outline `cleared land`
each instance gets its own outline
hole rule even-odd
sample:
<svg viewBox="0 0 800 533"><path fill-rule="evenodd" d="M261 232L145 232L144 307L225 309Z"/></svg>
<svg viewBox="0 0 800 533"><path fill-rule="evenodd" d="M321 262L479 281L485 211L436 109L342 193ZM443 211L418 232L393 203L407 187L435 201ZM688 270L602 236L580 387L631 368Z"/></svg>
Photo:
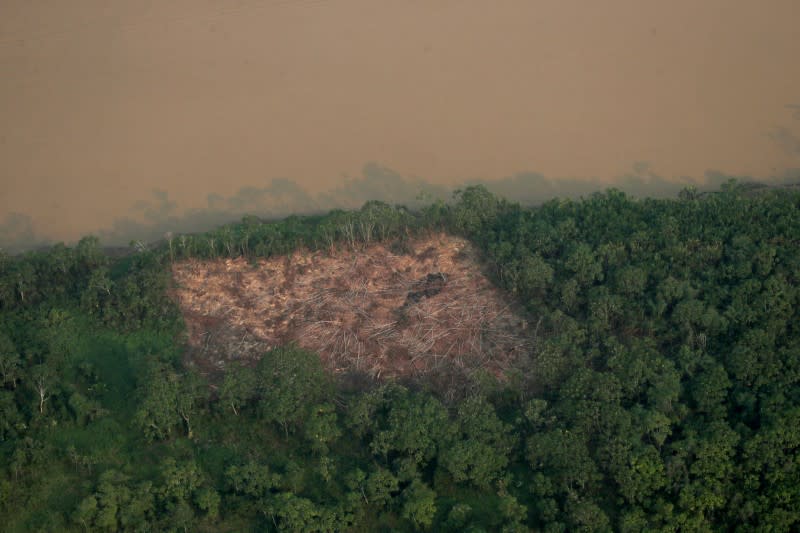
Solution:
<svg viewBox="0 0 800 533"><path fill-rule="evenodd" d="M210 373L222 370L231 361L253 362L273 346L291 342L319 353L327 367L334 372L357 370L377 378L410 376L435 370L443 365L469 369L483 368L499 376L519 355L529 352L532 346L527 317L517 308L511 308L513 299L492 285L483 273L477 252L463 239L442 234L397 245L374 244L357 251L301 252L251 263L245 260L186 261L173 264L174 294L186 320L189 337L188 362Z"/></svg>

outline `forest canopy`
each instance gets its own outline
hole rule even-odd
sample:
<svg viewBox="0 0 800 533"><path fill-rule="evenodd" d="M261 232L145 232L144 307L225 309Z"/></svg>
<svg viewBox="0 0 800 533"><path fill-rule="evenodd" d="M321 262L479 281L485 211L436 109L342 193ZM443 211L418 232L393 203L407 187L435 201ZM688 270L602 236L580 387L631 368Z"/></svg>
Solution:
<svg viewBox="0 0 800 533"><path fill-rule="evenodd" d="M662 531L796 531L800 526L800 192L752 189L732 181L715 193L701 195L688 189L670 200L636 199L612 188L579 200L557 200L526 208L474 186L458 191L450 202L436 202L416 210L373 201L359 209L269 222L250 216L207 233L169 235L160 243L132 242L127 254L109 254L95 237L15 256L0 253L0 519L7 531ZM228 365L222 375L208 376L185 363L186 328L172 294L171 264L188 259L271 258L302 249L356 254L372 242L388 243L401 254L410 238L442 231L468 239L480 252L493 282L537 318L537 341L501 375L469 372L455 394L435 374L417 379L375 379L329 373L316 353L292 344L272 348L253 365Z"/></svg>

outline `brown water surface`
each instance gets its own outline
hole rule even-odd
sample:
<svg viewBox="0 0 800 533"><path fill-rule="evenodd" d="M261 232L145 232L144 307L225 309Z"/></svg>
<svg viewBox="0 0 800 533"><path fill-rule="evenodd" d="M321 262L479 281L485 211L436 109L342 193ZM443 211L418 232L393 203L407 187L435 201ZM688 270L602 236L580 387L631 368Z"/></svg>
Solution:
<svg viewBox="0 0 800 533"><path fill-rule="evenodd" d="M532 170L556 179L581 176L607 183L642 161L667 178L700 177L709 169L763 178L800 165L800 123L792 106L800 103L800 41L797 37L800 4L795 0L553 1L406 0L393 2L369 0L116 0L3 0L0 4L0 223L13 211L30 215L39 234L65 240L109 225L156 189L165 190L180 209L205 207L209 192L229 197L244 186L262 186L277 177L288 178L312 194L335 188L345 175L357 176L366 162L375 161L404 175L450 184L469 178L492 179Z"/></svg>

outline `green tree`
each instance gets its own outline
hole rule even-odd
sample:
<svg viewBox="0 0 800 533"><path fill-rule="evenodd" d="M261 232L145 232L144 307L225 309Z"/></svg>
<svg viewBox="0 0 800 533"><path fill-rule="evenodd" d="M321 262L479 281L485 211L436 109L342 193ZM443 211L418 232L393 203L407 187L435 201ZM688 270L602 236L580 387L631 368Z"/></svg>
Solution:
<svg viewBox="0 0 800 533"><path fill-rule="evenodd" d="M482 488L488 488L493 481L499 477L508 464L512 443L510 427L500 421L491 405L485 399L476 396L467 399L459 405L456 425L457 429L453 441L442 447L438 457L439 461L451 474L456 481L469 481Z"/></svg>
<svg viewBox="0 0 800 533"><path fill-rule="evenodd" d="M13 389L16 388L17 382L21 375L21 370L22 360L12 340L5 334L0 331L0 389L7 386Z"/></svg>
<svg viewBox="0 0 800 533"><path fill-rule="evenodd" d="M235 415L239 415L241 409L255 397L257 381L255 372L251 369L238 363L227 368L224 378L219 391L219 398L220 402L226 409L230 408Z"/></svg>
<svg viewBox="0 0 800 533"><path fill-rule="evenodd" d="M287 440L290 427L302 425L308 413L307 405L317 403L329 396L329 385L318 356L295 346L287 346L272 350L263 356L257 368L261 415L265 420L277 422L283 429Z"/></svg>
<svg viewBox="0 0 800 533"><path fill-rule="evenodd" d="M436 501L436 492L419 480L414 480L403 492L402 496L403 500L402 517L412 522L413 525L418 528L426 528L432 525L437 510Z"/></svg>
<svg viewBox="0 0 800 533"><path fill-rule="evenodd" d="M573 493L585 490L595 485L601 478L597 466L591 457L584 436L560 428L531 435L528 440L527 447L527 458L530 465L534 470L543 472L554 480L558 489L566 493Z"/></svg>
<svg viewBox="0 0 800 533"><path fill-rule="evenodd" d="M225 472L225 477L228 483L236 493L243 494L253 498L259 499L265 497L271 489L278 486L281 479L279 475L270 471L269 467L254 461L250 461L241 465L233 465L227 468Z"/></svg>
<svg viewBox="0 0 800 533"><path fill-rule="evenodd" d="M278 519L278 525L281 530L304 532L327 531L334 531L343 529L345 525L342 520L341 514L338 510L319 505L306 498L300 497L290 492L278 494L271 502L271 513Z"/></svg>
<svg viewBox="0 0 800 533"><path fill-rule="evenodd" d="M151 361L138 387L140 395L139 405L134 418L148 440L160 440L168 438L177 424L185 425L187 437L192 438L193 432L191 422L201 409L208 394L207 384L197 373L190 371L180 374L169 365L155 361Z"/></svg>
<svg viewBox="0 0 800 533"><path fill-rule="evenodd" d="M447 442L452 431L452 427L446 410L438 400L426 395L403 395L391 404L385 427L376 433L371 444L372 452L387 458L393 452L409 458L417 465L423 466L435 457L441 443Z"/></svg>
<svg viewBox="0 0 800 533"><path fill-rule="evenodd" d="M462 190L455 191L453 195L455 202L451 214L451 218L454 229L469 236L477 237L479 232L485 228L486 224L497 216L501 209L505 207L506 203L491 193L482 185L466 187Z"/></svg>
<svg viewBox="0 0 800 533"><path fill-rule="evenodd" d="M379 507L384 507L389 505L393 498L399 491L400 484L398 478L385 468L378 467L369 474L366 483L366 493L370 503Z"/></svg>
<svg viewBox="0 0 800 533"><path fill-rule="evenodd" d="M116 470L107 470L100 475L97 490L91 495L83 499L79 504L73 515L73 520L82 525L84 529L89 530L95 528L105 531L116 531L123 530L127 531L142 530L150 528L155 515L155 502L154 495L149 482L133 484L129 477Z"/></svg>
<svg viewBox="0 0 800 533"><path fill-rule="evenodd" d="M521 259L510 259L502 268L503 276L510 288L524 298L539 298L543 296L554 280L554 270L550 264L537 253L535 254L524 253Z"/></svg>
<svg viewBox="0 0 800 533"><path fill-rule="evenodd" d="M603 269L591 247L585 243L580 243L575 245L566 260L565 265L566 269L573 273L574 278L580 287L585 287L591 284L595 281L601 281L603 278Z"/></svg>
<svg viewBox="0 0 800 533"><path fill-rule="evenodd" d="M208 397L208 384L198 372L191 370L187 370L179 377L179 381L175 408L185 425L188 438L193 438L193 433L192 422L200 413L203 408Z"/></svg>
<svg viewBox="0 0 800 533"><path fill-rule="evenodd" d="M311 407L304 429L305 436L314 452L324 455L328 453L329 445L340 437L342 433L337 422L337 417L334 406L329 403L325 403Z"/></svg>
<svg viewBox="0 0 800 533"><path fill-rule="evenodd" d="M110 299L114 283L110 278L108 268L104 266L92 270L89 278L88 285L81 295L81 303L84 309L91 313L100 313L104 306Z"/></svg>

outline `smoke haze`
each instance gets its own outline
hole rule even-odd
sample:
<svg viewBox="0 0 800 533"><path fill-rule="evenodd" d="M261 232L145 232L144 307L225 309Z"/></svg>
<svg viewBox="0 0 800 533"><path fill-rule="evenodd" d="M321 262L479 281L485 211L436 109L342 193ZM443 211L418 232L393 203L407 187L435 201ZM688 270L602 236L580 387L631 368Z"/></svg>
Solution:
<svg viewBox="0 0 800 533"><path fill-rule="evenodd" d="M612 184L637 195L671 195L688 183L713 184L731 175L761 180L788 180L800 167L800 41L795 37L800 8L795 0L755 2L720 0L658 2L631 0L600 2L507 0L501 3L466 0L379 2L367 0L173 0L169 2L85 0L73 2L5 0L0 5L0 245L9 247L49 240L72 240L93 231L109 242L206 228L248 212L278 216L339 206L354 207L371 198L409 204L422 191L442 197L459 185L481 181L508 198L531 203L554 196L578 196Z"/></svg>

